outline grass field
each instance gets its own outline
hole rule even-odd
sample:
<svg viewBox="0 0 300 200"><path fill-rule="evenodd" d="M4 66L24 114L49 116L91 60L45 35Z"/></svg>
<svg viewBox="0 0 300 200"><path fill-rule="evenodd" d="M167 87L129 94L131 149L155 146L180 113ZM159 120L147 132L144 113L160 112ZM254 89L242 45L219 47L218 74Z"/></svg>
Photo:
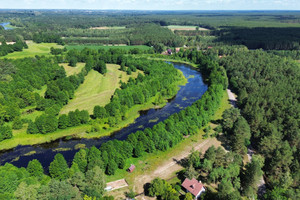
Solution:
<svg viewBox="0 0 300 200"><path fill-rule="evenodd" d="M80 73L83 68L84 68L85 64L86 63L78 63L77 62L76 67L72 67L68 65L70 64L66 63L64 63L59 65L63 66L66 72L66 75L69 76Z"/></svg>
<svg viewBox="0 0 300 200"><path fill-rule="evenodd" d="M126 72L120 71L118 65L111 64L107 64L108 73L104 76L96 71L92 70L89 73L85 78L84 83L80 85L80 87L76 90L74 98L65 106L61 110L60 114L65 114L69 112L77 109L82 110L88 110L90 114L92 114L94 106L98 105L103 106L110 102L110 99L114 92L116 88L119 88L119 81L121 80L124 82L128 81L129 77ZM138 72L139 71L132 73L131 77L137 78Z"/></svg>
<svg viewBox="0 0 300 200"><path fill-rule="evenodd" d="M124 29L127 27L123 26L116 26L110 27L105 26L101 27L92 27L89 29L103 30L110 30L111 28L111 30Z"/></svg>
<svg viewBox="0 0 300 200"><path fill-rule="evenodd" d="M170 25L167 27L173 31L176 30L196 30L196 27L198 26L186 26L174 25ZM208 30L209 29L199 27L199 30L202 31Z"/></svg>
<svg viewBox="0 0 300 200"><path fill-rule="evenodd" d="M15 59L27 57L33 57L37 55L39 56L43 56L51 55L50 53L50 49L51 47L56 48L63 48L63 46L59 45L58 45L55 43L42 43L38 44L31 41L30 41L26 44L28 45L28 49L24 49L23 51L19 52L14 52L0 58Z"/></svg>
<svg viewBox="0 0 300 200"><path fill-rule="evenodd" d="M151 47L145 45L129 46L108 46L92 45L67 45L66 47L68 50L73 49L81 50L85 48L96 49L94 50L102 49L106 50L113 49L120 49L129 50L137 48L137 49L146 50L151 49Z"/></svg>

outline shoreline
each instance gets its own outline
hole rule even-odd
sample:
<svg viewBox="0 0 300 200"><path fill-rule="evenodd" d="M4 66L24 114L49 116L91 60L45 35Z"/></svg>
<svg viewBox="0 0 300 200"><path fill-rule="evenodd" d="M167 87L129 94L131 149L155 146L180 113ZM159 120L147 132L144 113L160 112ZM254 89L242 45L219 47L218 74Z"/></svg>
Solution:
<svg viewBox="0 0 300 200"><path fill-rule="evenodd" d="M89 124L85 124L80 126L72 127L65 129L60 129L52 133L42 134L27 134L25 138L13 138L5 140L0 143L0 154L7 151L11 150L19 146L36 145L54 142L55 141L66 137L71 136L71 139L97 139L110 136L124 128L135 122L135 121L140 115L140 111L145 111L149 110L153 108L162 108L166 105L167 101L172 98L176 95L180 88L179 86L183 86L188 82L187 77L184 77L183 73L179 70L181 74L182 79L176 83L178 89L175 95L171 97L164 98L165 102L159 105L155 105L152 103L155 97L156 96L152 97L149 101L142 105L136 105L127 112L132 116L125 120L120 122L120 126L110 128L104 132L87 133L88 129L92 126ZM132 114L129 113L132 112Z"/></svg>

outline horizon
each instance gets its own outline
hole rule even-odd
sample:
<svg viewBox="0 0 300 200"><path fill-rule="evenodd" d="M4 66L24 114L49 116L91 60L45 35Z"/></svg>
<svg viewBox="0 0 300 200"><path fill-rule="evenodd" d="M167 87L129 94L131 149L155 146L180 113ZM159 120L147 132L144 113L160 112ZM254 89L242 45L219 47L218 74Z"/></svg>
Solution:
<svg viewBox="0 0 300 200"><path fill-rule="evenodd" d="M140 11L282 11L300 11L300 1L296 0L263 0L259 1L255 0L180 0L176 1L168 0L163 1L155 0L115 0L46 0L42 1L36 0L15 0L12 2L0 0L1 4L0 10L15 10L13 9L21 10L69 10L126 10L131 11L135 10Z"/></svg>

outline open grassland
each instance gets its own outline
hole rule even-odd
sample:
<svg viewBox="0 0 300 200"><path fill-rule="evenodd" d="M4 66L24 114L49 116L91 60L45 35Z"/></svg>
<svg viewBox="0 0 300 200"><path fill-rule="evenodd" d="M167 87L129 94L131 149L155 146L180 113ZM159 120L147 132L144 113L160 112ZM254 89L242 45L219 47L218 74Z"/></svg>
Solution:
<svg viewBox="0 0 300 200"><path fill-rule="evenodd" d="M134 72L129 77L125 72L118 70L120 66L112 64L107 64L107 71L106 75L103 75L97 72L98 71L91 70L85 78L84 83L79 86L75 93L74 98L67 105L63 107L60 113L65 114L69 112L69 111L73 111L77 109L82 110L88 110L89 113L92 114L94 106L98 105L103 106L110 102L110 99L116 89L119 88L119 84L120 80L127 82L130 77L136 78L139 72Z"/></svg>
<svg viewBox="0 0 300 200"><path fill-rule="evenodd" d="M123 26L116 26L110 27L104 26L102 27L92 27L89 29L102 30L108 30L110 29L115 30L120 29L124 29L127 27Z"/></svg>
<svg viewBox="0 0 300 200"><path fill-rule="evenodd" d="M33 57L37 55L40 56L44 56L51 55L50 53L50 49L51 47L56 48L63 48L63 46L59 45L58 45L55 43L42 43L38 44L31 41L29 41L28 43L27 41L28 49L23 49L23 51L19 52L14 52L7 55L1 58L14 59L15 59L27 57Z"/></svg>
<svg viewBox="0 0 300 200"><path fill-rule="evenodd" d="M83 68L84 68L85 64L86 63L78 63L77 62L76 67L72 67L68 65L70 64L66 63L64 63L59 65L63 66L66 72L66 75L69 76L74 75L80 73Z"/></svg>
<svg viewBox="0 0 300 200"><path fill-rule="evenodd" d="M108 195L116 194L121 197L123 197L125 191L129 191L130 188L138 193L143 192L143 185L156 177L159 177L167 180L170 179L174 182L173 177L175 177L177 172L183 169L183 167L177 164L173 159L181 158L188 156L192 148L196 150L204 151L211 145L219 146L222 144L214 138L203 139L204 132L203 130L205 127L196 134L185 139L174 147L169 149L164 152L158 151L150 154L144 153L143 157L135 158L131 158L126 161L125 167L123 170L119 169L116 171L115 175L111 176L107 176L107 182L114 181L120 179L125 178L128 183L130 187L121 189L122 192L117 191L107 192ZM219 108L216 112L212 120L218 120L222 118L222 113L231 106L228 100L228 96L226 91L225 91ZM125 170L131 165L129 164L133 164L137 167L133 173L129 173ZM206 126L210 126L213 124L210 123Z"/></svg>
<svg viewBox="0 0 300 200"><path fill-rule="evenodd" d="M196 30L197 26L185 26L175 25L171 25L167 27L169 28L169 29L173 31L178 30ZM202 31L206 31L209 29L199 27L199 30Z"/></svg>
<svg viewBox="0 0 300 200"><path fill-rule="evenodd" d="M59 130L55 132L47 134L27 134L26 132L27 126L24 126L23 129L16 131L13 132L13 137L12 139L8 139L1 142L0 143L0 150L4 150L11 149L19 145L33 145L38 144L47 143L66 136L75 135L79 134L86 131L89 126L90 125L81 125L83 126L72 127L63 130Z"/></svg>
<svg viewBox="0 0 300 200"><path fill-rule="evenodd" d="M143 50L147 50L151 49L151 47L144 45L130 46L124 45L120 46L114 45L116 46L106 45L108 46L92 45L68 45L65 47L69 50L72 49L81 50L85 48L93 49L95 50L102 49L106 50L113 49L118 49L129 50L137 48L138 49Z"/></svg>

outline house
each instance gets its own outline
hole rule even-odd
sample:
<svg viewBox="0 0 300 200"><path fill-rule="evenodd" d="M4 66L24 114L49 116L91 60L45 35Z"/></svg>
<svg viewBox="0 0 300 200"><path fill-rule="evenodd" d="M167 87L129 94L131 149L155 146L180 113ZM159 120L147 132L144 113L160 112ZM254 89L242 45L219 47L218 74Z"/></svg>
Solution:
<svg viewBox="0 0 300 200"><path fill-rule="evenodd" d="M131 164L131 165L128 169L127 171L131 173L134 171L135 167L135 165Z"/></svg>
<svg viewBox="0 0 300 200"><path fill-rule="evenodd" d="M203 185L200 180L199 182L194 178L191 180L187 178L186 178L182 184L182 188L183 187L185 188L187 192L189 192L195 196L195 199L198 199L200 197L201 193L205 191L204 185Z"/></svg>

